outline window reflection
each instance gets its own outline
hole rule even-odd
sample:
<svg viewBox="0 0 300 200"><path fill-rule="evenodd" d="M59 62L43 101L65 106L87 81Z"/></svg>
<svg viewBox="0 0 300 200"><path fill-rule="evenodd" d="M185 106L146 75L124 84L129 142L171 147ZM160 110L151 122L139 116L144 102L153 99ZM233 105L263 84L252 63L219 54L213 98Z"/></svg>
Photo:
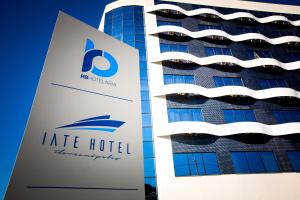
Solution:
<svg viewBox="0 0 300 200"><path fill-rule="evenodd" d="M182 26L182 23L181 22L177 22L176 20L176 22L172 21L166 21L158 20L157 22L157 26L171 25L174 26Z"/></svg>
<svg viewBox="0 0 300 200"><path fill-rule="evenodd" d="M160 46L160 50L162 53L165 52L188 52L188 47L187 45L177 44L171 44L161 43Z"/></svg>
<svg viewBox="0 0 300 200"><path fill-rule="evenodd" d="M273 111L273 113L277 123L279 124L281 123L298 122L300 122L300 111L294 110L277 110Z"/></svg>
<svg viewBox="0 0 300 200"><path fill-rule="evenodd" d="M232 53L230 49L229 48L225 48L211 47L205 47L205 54L206 56L221 55L232 55Z"/></svg>
<svg viewBox="0 0 300 200"><path fill-rule="evenodd" d="M174 168L175 172L175 176L184 176L203 175L207 175L220 174L219 166L218 165L216 153L212 152L208 152L210 153L174 153L173 156Z"/></svg>
<svg viewBox="0 0 300 200"><path fill-rule="evenodd" d="M235 173L253 173L274 172L280 172L277 162L273 153L274 152L231 152L231 156Z"/></svg>
<svg viewBox="0 0 300 200"><path fill-rule="evenodd" d="M164 74L164 83L165 85L169 84L182 83L189 84L193 84L194 82L194 77L191 75L182 75L168 74Z"/></svg>
<svg viewBox="0 0 300 200"><path fill-rule="evenodd" d="M300 151L288 151L287 154L290 161L293 167L293 170L297 172L300 172Z"/></svg>
<svg viewBox="0 0 300 200"><path fill-rule="evenodd" d="M203 121L204 119L203 120L202 110L198 108L168 108L168 118L169 122L186 121Z"/></svg>
<svg viewBox="0 0 300 200"><path fill-rule="evenodd" d="M213 77L216 87L227 86L243 86L243 83L241 78L239 77L219 77L215 76Z"/></svg>
<svg viewBox="0 0 300 200"><path fill-rule="evenodd" d="M282 79L263 79L259 80L259 83L262 89L272 88L277 87L288 87L288 85L286 81Z"/></svg>
<svg viewBox="0 0 300 200"><path fill-rule="evenodd" d="M256 121L255 116L253 110L245 109L224 109L224 118L226 123L239 122L249 121L249 122L253 121L252 122Z"/></svg>

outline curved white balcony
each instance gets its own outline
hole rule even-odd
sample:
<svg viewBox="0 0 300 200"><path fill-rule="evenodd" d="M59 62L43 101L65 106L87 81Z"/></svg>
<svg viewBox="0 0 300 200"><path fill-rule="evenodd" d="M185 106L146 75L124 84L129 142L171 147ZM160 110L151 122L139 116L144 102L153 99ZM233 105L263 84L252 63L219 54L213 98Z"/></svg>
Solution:
<svg viewBox="0 0 300 200"><path fill-rule="evenodd" d="M295 70L300 68L300 61L298 61L287 63L283 63L275 59L271 58L261 58L249 60L244 61L229 55L217 55L206 57L202 57L200 58L188 53L180 52L164 52L166 53L161 53L157 55L150 60L150 62L158 62L170 60L185 60L196 63L200 65L207 65L220 63L223 64L233 64L238 65L245 68L252 68L262 66L276 66L286 70Z"/></svg>
<svg viewBox="0 0 300 200"><path fill-rule="evenodd" d="M244 12L237 12L230 14L223 14L213 9L207 8L201 8L193 10L188 11L180 7L175 5L165 4L161 4L146 8L146 12L150 12L162 10L171 10L179 12L186 16L194 16L204 14L209 14L217 16L225 20L231 20L241 18L247 18L252 19L260 23L268 23L272 22L281 21L289 23L295 26L299 26L300 24L300 20L292 21L285 17L286 16L276 15L269 16L267 17L259 18L250 13Z"/></svg>
<svg viewBox="0 0 300 200"><path fill-rule="evenodd" d="M161 126L160 130L156 132L156 136L166 136L180 134L185 133L189 133L208 134L218 136L226 136L247 133L259 133L268 135L273 136L279 136L300 133L300 122L286 123L284 124L268 125L256 122L238 122L226 124L222 124L218 125L205 122L186 121L188 122L176 122L168 123L163 126Z"/></svg>
<svg viewBox="0 0 300 200"><path fill-rule="evenodd" d="M205 30L194 32L188 30L182 27L167 25L163 25L165 26L161 26L157 27L150 32L151 34L155 34L167 32L173 32L185 35L195 39L212 36L217 36L226 38L234 42L238 42L250 40L262 40L271 44L275 45L279 44L295 42L300 44L300 38L296 36L283 36L276 38L269 38L259 33L248 33L237 35L231 35L221 30L212 30L214 29Z"/></svg>
<svg viewBox="0 0 300 200"><path fill-rule="evenodd" d="M181 84L175 83L177 84L170 84L162 86L159 90L153 92L153 96L162 96L172 94L184 94L186 93L191 94L195 94L210 98L213 98L225 96L246 96L251 97L257 99L265 99L277 97L291 97L300 98L300 92L290 88L272 88L260 90L253 90L249 88L242 86L227 86L212 88L205 88L197 85L191 84Z"/></svg>

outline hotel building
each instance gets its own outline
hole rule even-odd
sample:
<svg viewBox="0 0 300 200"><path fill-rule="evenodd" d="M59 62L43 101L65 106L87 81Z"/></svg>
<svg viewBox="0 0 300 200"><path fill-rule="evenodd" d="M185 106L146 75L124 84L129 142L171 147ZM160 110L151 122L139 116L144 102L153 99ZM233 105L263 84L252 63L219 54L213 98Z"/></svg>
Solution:
<svg viewBox="0 0 300 200"><path fill-rule="evenodd" d="M144 0L119 0L106 6L99 29L139 50L142 111L145 186L147 199L169 200L173 199L202 200L255 200L300 200L300 59L300 6L295 6L235 0L192 0L170 1Z"/></svg>

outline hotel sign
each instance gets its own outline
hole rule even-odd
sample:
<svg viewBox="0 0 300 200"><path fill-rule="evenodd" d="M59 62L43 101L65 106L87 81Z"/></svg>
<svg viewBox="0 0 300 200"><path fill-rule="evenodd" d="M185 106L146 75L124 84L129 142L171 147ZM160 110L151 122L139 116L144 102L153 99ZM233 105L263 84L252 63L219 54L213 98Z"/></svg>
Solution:
<svg viewBox="0 0 300 200"><path fill-rule="evenodd" d="M141 116L138 51L131 47L63 13L60 12L55 28L51 43L23 139L5 199L10 200L38 199L48 200L85 199L94 200L98 199L109 200L139 200L144 199L144 190L141 123Z"/></svg>

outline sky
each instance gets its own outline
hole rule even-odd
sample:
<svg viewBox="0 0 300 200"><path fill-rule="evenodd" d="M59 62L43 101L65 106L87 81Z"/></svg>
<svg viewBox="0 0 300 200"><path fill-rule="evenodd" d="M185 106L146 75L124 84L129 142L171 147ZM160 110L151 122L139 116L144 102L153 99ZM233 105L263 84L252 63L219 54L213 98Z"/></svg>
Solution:
<svg viewBox="0 0 300 200"><path fill-rule="evenodd" d="M21 141L37 86L44 62L59 9L76 18L96 28L98 28L105 5L112 1L108 0L1 0L0 5L0 58L1 62L0 69L0 130L0 199L2 199L13 167L19 146Z"/></svg>
<svg viewBox="0 0 300 200"><path fill-rule="evenodd" d="M2 199L13 167L29 114L46 55L58 12L60 10L98 29L104 6L112 0L27 0L1 0L0 7L0 59L1 63L0 68L1 71L0 76L0 136L0 199ZM300 5L300 0L257 0L264 2L270 2Z"/></svg>

